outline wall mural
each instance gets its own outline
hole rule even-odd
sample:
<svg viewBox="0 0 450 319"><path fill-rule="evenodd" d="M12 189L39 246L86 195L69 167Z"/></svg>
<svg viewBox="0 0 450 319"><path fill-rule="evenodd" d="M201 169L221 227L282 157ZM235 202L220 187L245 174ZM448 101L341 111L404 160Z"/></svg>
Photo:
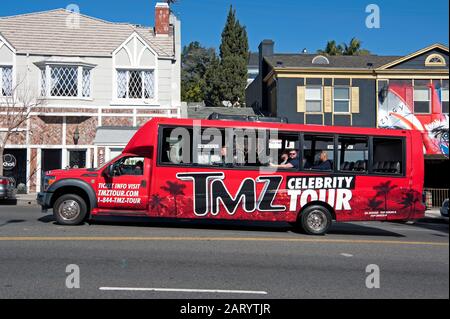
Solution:
<svg viewBox="0 0 450 319"><path fill-rule="evenodd" d="M413 129L421 131L423 135L423 145L425 154L444 155L448 157L449 153L449 115L442 112L441 93L441 88L437 87L433 84L429 85L431 96L431 114L413 114L414 104L413 100L414 94L414 90L411 84L391 84L384 94L382 88L379 95L378 125L380 128L401 129Z"/></svg>

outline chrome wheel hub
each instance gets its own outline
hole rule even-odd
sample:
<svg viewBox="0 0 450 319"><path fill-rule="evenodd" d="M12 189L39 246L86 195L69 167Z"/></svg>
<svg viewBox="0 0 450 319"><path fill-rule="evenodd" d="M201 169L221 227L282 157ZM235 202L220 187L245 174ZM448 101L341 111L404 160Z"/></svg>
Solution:
<svg viewBox="0 0 450 319"><path fill-rule="evenodd" d="M324 213L320 211L313 211L308 215L307 219L307 223L309 227L313 230L317 232L321 232L326 226L326 217Z"/></svg>
<svg viewBox="0 0 450 319"><path fill-rule="evenodd" d="M75 219L79 216L80 212L81 211L80 206L77 201L73 200L67 200L63 202L62 202L60 206L58 211L60 215L63 219L67 221L71 221Z"/></svg>

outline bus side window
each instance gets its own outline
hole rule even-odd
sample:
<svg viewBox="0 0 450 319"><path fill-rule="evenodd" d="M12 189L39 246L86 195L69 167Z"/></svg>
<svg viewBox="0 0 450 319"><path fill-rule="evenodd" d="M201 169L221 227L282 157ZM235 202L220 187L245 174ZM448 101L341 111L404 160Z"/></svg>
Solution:
<svg viewBox="0 0 450 319"><path fill-rule="evenodd" d="M162 144L160 150L161 151L160 158L161 163L168 164L176 165L180 164L184 164L188 165L192 163L192 158L191 154L192 146L192 141L191 137L192 130L184 128L164 128L163 131Z"/></svg>
<svg viewBox="0 0 450 319"><path fill-rule="evenodd" d="M373 161L372 172L376 174L387 175L400 175L404 173L403 171L404 165L403 161L404 155L404 150L403 143L402 139L396 138L373 138Z"/></svg>
<svg viewBox="0 0 450 319"><path fill-rule="evenodd" d="M295 171L299 170L300 164L300 153L299 149L300 147L299 138L299 134L279 132L276 138L270 137L268 143L268 147L271 152L271 157L270 162L276 165L285 165L290 163L293 166L289 168L280 168L282 169L295 170Z"/></svg>
<svg viewBox="0 0 450 319"><path fill-rule="evenodd" d="M368 137L344 136L340 136L338 140L338 169L343 172L347 172L366 173L368 169Z"/></svg>
<svg viewBox="0 0 450 319"><path fill-rule="evenodd" d="M304 149L303 170L311 170L332 171L334 168L334 136L319 135L310 135L304 134Z"/></svg>

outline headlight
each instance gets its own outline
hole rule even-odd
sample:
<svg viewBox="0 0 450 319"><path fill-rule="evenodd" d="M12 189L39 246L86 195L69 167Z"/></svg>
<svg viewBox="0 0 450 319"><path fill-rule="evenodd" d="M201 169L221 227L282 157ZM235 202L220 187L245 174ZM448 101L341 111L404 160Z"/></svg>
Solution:
<svg viewBox="0 0 450 319"><path fill-rule="evenodd" d="M50 186L55 182L56 178L55 176L50 176L46 175L44 178L43 191L47 191L47 190L49 187Z"/></svg>

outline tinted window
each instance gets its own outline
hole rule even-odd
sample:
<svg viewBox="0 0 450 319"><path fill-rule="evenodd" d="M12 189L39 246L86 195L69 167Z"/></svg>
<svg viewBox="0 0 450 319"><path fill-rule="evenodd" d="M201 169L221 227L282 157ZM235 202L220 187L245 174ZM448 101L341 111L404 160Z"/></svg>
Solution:
<svg viewBox="0 0 450 319"><path fill-rule="evenodd" d="M144 173L144 158L142 157L125 157L115 162L113 168L114 176L139 175L143 175Z"/></svg>
<svg viewBox="0 0 450 319"><path fill-rule="evenodd" d="M192 157L191 153L192 147L192 129L183 128L182 126L178 128L164 128L162 131L162 139L160 149L160 159L161 163L168 164L192 164Z"/></svg>
<svg viewBox="0 0 450 319"><path fill-rule="evenodd" d="M373 138L373 164L372 171L377 174L383 174L398 175L403 174L404 165L403 161L404 153L403 143L402 139L392 138Z"/></svg>
<svg viewBox="0 0 450 319"><path fill-rule="evenodd" d="M345 137L341 136L338 140L338 170L345 172L367 172L368 166L368 137Z"/></svg>
<svg viewBox="0 0 450 319"><path fill-rule="evenodd" d="M304 134L304 151L303 168L309 170L307 169L330 171L334 169L334 136L322 136L310 135Z"/></svg>
<svg viewBox="0 0 450 319"><path fill-rule="evenodd" d="M279 164L278 169L298 170L300 167L299 137L299 134L287 133L282 133L278 133L276 137L272 136L269 139L268 144L268 148L270 152L270 163L274 164L275 166Z"/></svg>

